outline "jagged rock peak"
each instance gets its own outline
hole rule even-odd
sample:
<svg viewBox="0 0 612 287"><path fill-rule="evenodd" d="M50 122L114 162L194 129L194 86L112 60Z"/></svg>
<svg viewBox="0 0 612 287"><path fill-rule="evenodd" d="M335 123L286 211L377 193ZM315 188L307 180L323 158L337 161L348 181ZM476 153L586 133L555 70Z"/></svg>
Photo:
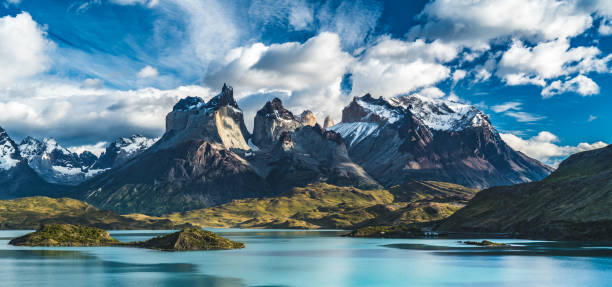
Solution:
<svg viewBox="0 0 612 287"><path fill-rule="evenodd" d="M196 109L198 109L204 105L204 102L202 98L198 97L193 97L189 96L180 100L179 101L173 108L173 111L186 111Z"/></svg>
<svg viewBox="0 0 612 287"><path fill-rule="evenodd" d="M217 110L219 107L226 106L231 106L237 109L239 108L237 103L233 96L233 87L224 84L221 93L211 99L209 102L205 103L203 99L199 97L193 97L189 96L180 100L173 108L173 112L176 111L185 111L205 109Z"/></svg>
<svg viewBox="0 0 612 287"><path fill-rule="evenodd" d="M295 119L294 115L288 110L283 107L282 101L278 98L274 98L273 100L267 101L263 108L257 112L257 116L260 116L271 119L296 120Z"/></svg>
<svg viewBox="0 0 612 287"><path fill-rule="evenodd" d="M335 125L334 121L332 117L328 115L328 116L325 117L324 122L323 128L326 129Z"/></svg>
<svg viewBox="0 0 612 287"><path fill-rule="evenodd" d="M221 93L213 98L207 103L207 107L213 108L217 108L223 106L231 106L238 109L239 108L237 103L233 95L233 88L230 86L224 83Z"/></svg>
<svg viewBox="0 0 612 287"><path fill-rule="evenodd" d="M313 112L309 110L304 110L301 114L299 118L299 121L305 126L314 126L317 124L317 120Z"/></svg>

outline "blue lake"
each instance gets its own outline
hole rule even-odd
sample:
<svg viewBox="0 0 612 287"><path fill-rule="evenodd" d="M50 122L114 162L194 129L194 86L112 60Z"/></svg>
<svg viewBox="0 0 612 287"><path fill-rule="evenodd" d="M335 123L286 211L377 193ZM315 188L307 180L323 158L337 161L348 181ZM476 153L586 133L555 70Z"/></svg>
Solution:
<svg viewBox="0 0 612 287"><path fill-rule="evenodd" d="M10 239L28 231L0 231L0 286L59 286L63 287L84 286L591 286L612 286L612 245L600 245L518 240L493 240L513 244L511 248L492 249L465 246L452 239L361 239L340 237L344 231L247 230L233 229L209 229L233 240L244 242L247 248L239 250L219 251L166 252L127 247L71 248L38 248L16 247L7 244ZM164 231L111 231L112 236L123 241L145 240Z"/></svg>

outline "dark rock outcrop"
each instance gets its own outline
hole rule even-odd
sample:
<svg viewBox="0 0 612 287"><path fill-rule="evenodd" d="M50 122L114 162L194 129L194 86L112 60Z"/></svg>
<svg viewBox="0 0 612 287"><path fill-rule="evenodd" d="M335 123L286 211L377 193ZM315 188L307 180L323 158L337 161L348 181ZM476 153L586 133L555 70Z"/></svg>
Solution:
<svg viewBox="0 0 612 287"><path fill-rule="evenodd" d="M255 145L262 149L269 148L276 142L283 133L292 131L302 126L302 125L294 116L290 111L284 108L280 99L275 98L271 101L268 101L257 113L254 120L254 125L252 141Z"/></svg>
<svg viewBox="0 0 612 287"><path fill-rule="evenodd" d="M332 117L328 115L328 116L325 117L323 128L326 129L335 125L334 121Z"/></svg>

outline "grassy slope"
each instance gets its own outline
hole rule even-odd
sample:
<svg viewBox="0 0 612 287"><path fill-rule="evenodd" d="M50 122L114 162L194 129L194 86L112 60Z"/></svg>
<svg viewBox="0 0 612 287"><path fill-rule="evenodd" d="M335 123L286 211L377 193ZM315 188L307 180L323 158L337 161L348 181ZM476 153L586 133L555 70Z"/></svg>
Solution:
<svg viewBox="0 0 612 287"><path fill-rule="evenodd" d="M612 145L602 149L580 153L572 156L562 163L557 170L547 178L539 182L492 188L481 192L464 208L446 220L438 229L449 231L466 231L518 233L522 236L553 239L588 240L612 240L612 214L610 210L612 203Z"/></svg>
<svg viewBox="0 0 612 287"><path fill-rule="evenodd" d="M28 197L10 200L0 200L0 229L38 229L44 224L60 223L65 224L77 224L97 227L107 229L172 229L177 227L172 222L166 219L161 219L142 217L137 219L121 216L113 212L100 210L84 202L78 200L67 198Z"/></svg>
<svg viewBox="0 0 612 287"><path fill-rule="evenodd" d="M458 209L475 194L475 190L452 184L435 182L410 182L400 186L393 187L388 190L362 190L350 187L341 187L320 183L294 189L283 196L270 198L236 200L220 206L167 215L171 220L180 223L190 223L202 226L215 227L243 227L252 228L256 227L275 228L347 228L369 224L390 224L407 223L436 220L446 217Z"/></svg>

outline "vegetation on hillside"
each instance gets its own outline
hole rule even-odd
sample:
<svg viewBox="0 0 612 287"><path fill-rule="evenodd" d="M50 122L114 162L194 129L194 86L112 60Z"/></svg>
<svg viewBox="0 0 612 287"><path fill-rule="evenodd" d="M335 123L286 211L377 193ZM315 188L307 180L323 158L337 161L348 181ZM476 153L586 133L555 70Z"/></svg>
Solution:
<svg viewBox="0 0 612 287"><path fill-rule="evenodd" d="M37 229L46 224L70 224L91 226L106 229L174 229L182 227L174 224L169 219L146 217L147 216L133 217L127 217L119 215L113 212L100 210L91 205L78 200L67 198L53 198L38 196L36 197L29 197L10 200L0 200L0 229Z"/></svg>
<svg viewBox="0 0 612 287"><path fill-rule="evenodd" d="M612 145L604 148L580 153L571 156L562 163L556 171L542 181L517 185L496 187L482 191L464 208L460 210L444 221L437 229L445 231L505 233L520 237L560 240L601 240L608 241L612 240L612 214L610 210L612 203Z"/></svg>
<svg viewBox="0 0 612 287"><path fill-rule="evenodd" d="M384 190L363 190L352 187L342 187L321 183L296 188L282 196L269 198L236 200L229 203L213 207L171 214L166 217L177 223L190 223L196 225L211 227L276 228L351 228L358 226L383 223L388 224L410 223L437 220L447 217L461 207L475 194L476 190L452 184L429 181L427 182L410 182Z"/></svg>

